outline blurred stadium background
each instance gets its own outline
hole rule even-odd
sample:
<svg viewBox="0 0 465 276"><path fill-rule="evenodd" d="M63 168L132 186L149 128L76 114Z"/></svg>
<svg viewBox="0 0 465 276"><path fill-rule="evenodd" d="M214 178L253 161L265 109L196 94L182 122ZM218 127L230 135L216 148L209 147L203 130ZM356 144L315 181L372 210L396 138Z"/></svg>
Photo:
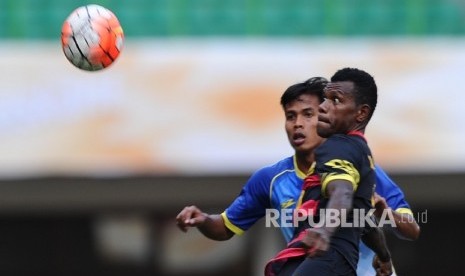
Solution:
<svg viewBox="0 0 465 276"><path fill-rule="evenodd" d="M403 189L422 228L421 238L415 242L400 241L388 235L389 242L399 275L456 275L461 262L458 246L465 244L459 219L464 216L465 142L464 118L465 4L464 0L392 0L388 1L302 0L117 0L113 1L41 0L0 0L0 275L224 275L262 275L263 263L284 245L276 229L265 229L261 222L244 235L223 243L209 241L194 230L185 235L175 228L174 218L184 205L195 204L208 212L221 212L239 192L241 187L252 171L293 153L285 137L279 98L287 86L312 76L330 76L338 69L348 66L362 68L373 74L379 85L380 95L379 105L367 134L377 162L386 169ZM112 10L119 18L126 35L125 48L116 63L103 72L89 73L74 68L63 56L59 38L62 23L73 9L88 3L100 4Z"/></svg>

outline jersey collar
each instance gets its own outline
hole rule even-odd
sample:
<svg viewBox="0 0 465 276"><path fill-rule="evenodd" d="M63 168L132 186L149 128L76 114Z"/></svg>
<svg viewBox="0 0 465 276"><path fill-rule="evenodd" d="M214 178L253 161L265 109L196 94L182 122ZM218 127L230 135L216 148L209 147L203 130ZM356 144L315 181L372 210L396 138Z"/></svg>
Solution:
<svg viewBox="0 0 465 276"><path fill-rule="evenodd" d="M359 131L350 131L346 134L349 135L351 135L358 136L362 138L366 141L367 141L363 132Z"/></svg>

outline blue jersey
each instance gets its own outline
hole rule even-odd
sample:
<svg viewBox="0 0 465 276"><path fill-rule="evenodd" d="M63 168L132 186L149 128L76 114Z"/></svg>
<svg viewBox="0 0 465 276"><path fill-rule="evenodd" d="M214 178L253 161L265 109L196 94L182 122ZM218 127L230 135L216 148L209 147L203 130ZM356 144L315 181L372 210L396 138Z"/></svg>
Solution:
<svg viewBox="0 0 465 276"><path fill-rule="evenodd" d="M280 214L289 212L291 216L301 193L302 184L306 174L298 169L296 163L295 156L286 158L270 166L265 167L255 172L243 187L239 195L234 201L222 214L225 224L230 230L236 234L241 234L252 226L257 221L265 216L267 209L277 210L278 216L276 223L281 224ZM279 227L287 243L292 237L294 229L291 227Z"/></svg>
<svg viewBox="0 0 465 276"><path fill-rule="evenodd" d="M381 196L385 198L387 204L391 209L400 213L407 213L413 215L409 205L405 199L402 191L386 174L379 166L375 166L376 178L376 186L375 191ZM374 256L374 252L370 249L362 242L360 242L360 253L357 271L357 276L372 276L376 275L376 273L372 266L372 261Z"/></svg>

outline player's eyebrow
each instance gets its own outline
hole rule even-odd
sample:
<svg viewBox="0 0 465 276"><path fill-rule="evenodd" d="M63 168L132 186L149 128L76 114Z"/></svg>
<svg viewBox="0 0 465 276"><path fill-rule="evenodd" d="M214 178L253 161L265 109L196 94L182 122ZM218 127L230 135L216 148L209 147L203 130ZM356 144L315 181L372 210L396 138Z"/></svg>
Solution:
<svg viewBox="0 0 465 276"><path fill-rule="evenodd" d="M332 91L338 93L344 94L346 93L342 90L342 86L338 83L328 83L326 87L324 88L324 92L326 93Z"/></svg>

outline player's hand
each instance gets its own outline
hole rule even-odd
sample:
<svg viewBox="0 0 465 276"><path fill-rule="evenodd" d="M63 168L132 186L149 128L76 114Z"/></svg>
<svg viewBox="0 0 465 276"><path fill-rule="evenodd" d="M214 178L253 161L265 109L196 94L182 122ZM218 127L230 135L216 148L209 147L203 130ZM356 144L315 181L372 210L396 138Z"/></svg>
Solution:
<svg viewBox="0 0 465 276"><path fill-rule="evenodd" d="M374 201L374 205L375 209L374 215L378 218L380 218L381 217L384 210L389 208L385 199L385 198L376 193L374 193L374 198L373 196Z"/></svg>
<svg viewBox="0 0 465 276"><path fill-rule="evenodd" d="M329 248L330 244L330 237L329 232L324 230L324 228L311 228L306 230L306 234L302 241L308 249L308 257L312 257L324 254Z"/></svg>
<svg viewBox="0 0 465 276"><path fill-rule="evenodd" d="M183 232L187 232L188 228L191 227L195 227L203 224L204 223L208 216L207 214L202 212L198 207L194 206L187 206L189 207L185 207L177 216L176 219L177 225Z"/></svg>
<svg viewBox="0 0 465 276"><path fill-rule="evenodd" d="M373 266L376 272L376 276L388 276L392 274L393 272L392 267L392 263L390 259L386 261L381 261L377 255L375 255L373 259Z"/></svg>

